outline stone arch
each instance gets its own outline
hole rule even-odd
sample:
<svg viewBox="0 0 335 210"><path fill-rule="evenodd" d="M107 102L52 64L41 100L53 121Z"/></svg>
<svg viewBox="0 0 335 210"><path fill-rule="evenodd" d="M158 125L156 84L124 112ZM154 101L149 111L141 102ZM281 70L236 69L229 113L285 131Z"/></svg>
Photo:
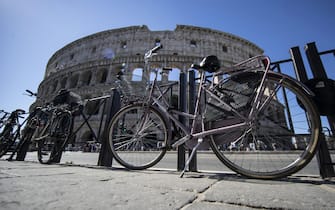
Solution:
<svg viewBox="0 0 335 210"><path fill-rule="evenodd" d="M173 70L169 71L168 76L168 81L178 81L179 79L179 75L182 70L178 68L173 68L171 69Z"/></svg>
<svg viewBox="0 0 335 210"><path fill-rule="evenodd" d="M58 84L58 80L55 80L52 84L52 88L51 92L53 93L57 90Z"/></svg>
<svg viewBox="0 0 335 210"><path fill-rule="evenodd" d="M79 76L80 75L77 74L73 75L70 79L70 83L69 88L73 88L77 87L78 82L79 78Z"/></svg>
<svg viewBox="0 0 335 210"><path fill-rule="evenodd" d="M103 69L98 70L96 77L96 82L99 83L105 83L107 80L108 73L107 69L103 68Z"/></svg>
<svg viewBox="0 0 335 210"><path fill-rule="evenodd" d="M60 89L65 89L66 87L67 81L67 77L63 77L60 81Z"/></svg>
<svg viewBox="0 0 335 210"><path fill-rule="evenodd" d="M84 131L80 138L80 141L83 142L93 141L94 140L93 133L92 134L91 130L88 130Z"/></svg>
<svg viewBox="0 0 335 210"><path fill-rule="evenodd" d="M143 68L136 68L132 70L131 73L131 81L142 81L143 77Z"/></svg>
<svg viewBox="0 0 335 210"><path fill-rule="evenodd" d="M89 86L91 82L92 78L92 73L91 71L87 71L81 74L81 78L80 80L83 86Z"/></svg>

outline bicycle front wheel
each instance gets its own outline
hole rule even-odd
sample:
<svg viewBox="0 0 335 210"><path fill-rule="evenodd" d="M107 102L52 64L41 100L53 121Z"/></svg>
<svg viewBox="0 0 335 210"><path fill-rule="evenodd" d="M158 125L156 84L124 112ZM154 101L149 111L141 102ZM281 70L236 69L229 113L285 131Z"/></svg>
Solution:
<svg viewBox="0 0 335 210"><path fill-rule="evenodd" d="M221 161L233 171L251 178L270 179L285 177L298 171L308 164L313 157L317 147L320 128L320 119L316 108L310 97L302 87L290 77L275 73L270 72L265 80L265 85L263 89L259 89L259 85L263 74L262 72L250 72L233 76L222 83L218 89L222 94L229 96L231 106L239 112L240 116L224 113L225 116L218 119L213 119L208 123L211 129L221 127L230 123L238 123L245 122L247 126L237 129L211 136L210 144L214 152ZM258 91L260 91L259 100L255 100ZM259 105L253 106L256 102Z"/></svg>
<svg viewBox="0 0 335 210"><path fill-rule="evenodd" d="M35 131L38 134L35 134L35 139L38 143L38 158L39 162L43 164L47 164L60 161L61 154L67 143L72 131L73 120L71 114L67 112L62 112L57 114L57 117L53 120L44 125L48 127L42 127Z"/></svg>
<svg viewBox="0 0 335 210"><path fill-rule="evenodd" d="M15 141L14 135L11 133L13 129L12 127L7 127L9 128L5 128L3 132L0 135L0 157L1 157L7 153L10 148L14 145Z"/></svg>
<svg viewBox="0 0 335 210"><path fill-rule="evenodd" d="M113 117L109 127L109 142L113 156L120 164L129 169L139 170L151 167L160 161L166 152L166 147L169 135L168 136L169 131L163 116L155 107L141 104L133 104L135 105L130 105L123 108Z"/></svg>

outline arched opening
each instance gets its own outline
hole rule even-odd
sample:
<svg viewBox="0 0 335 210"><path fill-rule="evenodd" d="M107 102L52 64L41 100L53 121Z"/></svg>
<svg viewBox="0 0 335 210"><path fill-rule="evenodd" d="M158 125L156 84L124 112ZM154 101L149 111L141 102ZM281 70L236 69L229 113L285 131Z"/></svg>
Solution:
<svg viewBox="0 0 335 210"><path fill-rule="evenodd" d="M73 75L70 80L70 86L68 87L72 88L75 88L77 86L79 77L77 73L76 75Z"/></svg>
<svg viewBox="0 0 335 210"><path fill-rule="evenodd" d="M132 77L131 81L142 81L143 71L143 69L141 68L135 68L132 73Z"/></svg>
<svg viewBox="0 0 335 210"><path fill-rule="evenodd" d="M81 150L84 152L99 152L101 147L101 144L97 142L95 142L94 135L91 131L92 130L86 130L81 137L81 142L83 143L81 147Z"/></svg>
<svg viewBox="0 0 335 210"><path fill-rule="evenodd" d="M92 134L91 130L88 130L84 132L81 137L81 142L89 142L94 140L93 134Z"/></svg>
<svg viewBox="0 0 335 210"><path fill-rule="evenodd" d="M52 93L56 91L57 90L58 80L57 80L53 82L52 87Z"/></svg>
<svg viewBox="0 0 335 210"><path fill-rule="evenodd" d="M179 81L179 76L181 71L179 70L181 69L175 68L171 68L173 69L169 72L168 79L170 81Z"/></svg>
<svg viewBox="0 0 335 210"><path fill-rule="evenodd" d="M92 73L90 71L86 71L88 72L85 72L81 75L81 79L83 86L87 86L91 84L90 83L92 78Z"/></svg>
<svg viewBox="0 0 335 210"><path fill-rule="evenodd" d="M65 77L61 80L60 85L61 90L62 89L65 89L66 88L67 78Z"/></svg>
<svg viewBox="0 0 335 210"><path fill-rule="evenodd" d="M107 69L102 69L98 71L97 76L97 83L105 83L107 79L107 75L108 75Z"/></svg>

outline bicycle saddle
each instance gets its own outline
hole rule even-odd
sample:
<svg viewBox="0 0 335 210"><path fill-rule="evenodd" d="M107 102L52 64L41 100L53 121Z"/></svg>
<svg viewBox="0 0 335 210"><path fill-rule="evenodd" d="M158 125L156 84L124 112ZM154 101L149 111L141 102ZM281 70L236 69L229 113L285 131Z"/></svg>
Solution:
<svg viewBox="0 0 335 210"><path fill-rule="evenodd" d="M212 55L208 56L206 56L200 63L199 65L194 64L193 63L191 67L199 70L204 70L211 73L215 72L220 69L220 62L217 57L218 56Z"/></svg>

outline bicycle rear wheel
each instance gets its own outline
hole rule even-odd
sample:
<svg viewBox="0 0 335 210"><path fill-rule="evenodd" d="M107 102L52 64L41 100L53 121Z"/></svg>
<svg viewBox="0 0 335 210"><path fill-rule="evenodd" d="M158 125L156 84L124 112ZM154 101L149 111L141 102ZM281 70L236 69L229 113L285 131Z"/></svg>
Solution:
<svg viewBox="0 0 335 210"><path fill-rule="evenodd" d="M263 72L249 72L240 74L233 76L222 83L217 90L224 95L229 98L230 105L236 109L243 117L237 116L221 110L217 107L209 105L214 113L217 112L222 114L215 114L216 118L212 118L208 123L210 129L222 127L230 123L236 123L247 122L247 126L242 129L237 129L227 132L211 136L210 144L215 154L224 164L237 173L253 178L268 179L281 178L292 174L298 171L308 164L313 157L317 147L320 128L320 119L316 108L310 97L303 88L290 78L276 73L269 73L265 81L265 88L261 93L260 107L256 108L255 114L251 121L246 121L252 109L258 86L263 75Z"/></svg>
<svg viewBox="0 0 335 210"><path fill-rule="evenodd" d="M166 147L169 135L169 130L162 114L157 109L152 106L146 106L142 104L136 104L123 107L113 118L109 127L109 142L113 156L120 164L129 169L139 170L151 167L160 161L166 152Z"/></svg>
<svg viewBox="0 0 335 210"><path fill-rule="evenodd" d="M57 114L57 116L52 122L48 122L45 126L48 127L42 127L37 130L37 134L35 134L35 139L37 139L38 145L38 158L39 162L43 164L47 164L60 161L60 157L62 152L65 147L72 132L72 127L73 123L71 114L67 112L62 112Z"/></svg>

